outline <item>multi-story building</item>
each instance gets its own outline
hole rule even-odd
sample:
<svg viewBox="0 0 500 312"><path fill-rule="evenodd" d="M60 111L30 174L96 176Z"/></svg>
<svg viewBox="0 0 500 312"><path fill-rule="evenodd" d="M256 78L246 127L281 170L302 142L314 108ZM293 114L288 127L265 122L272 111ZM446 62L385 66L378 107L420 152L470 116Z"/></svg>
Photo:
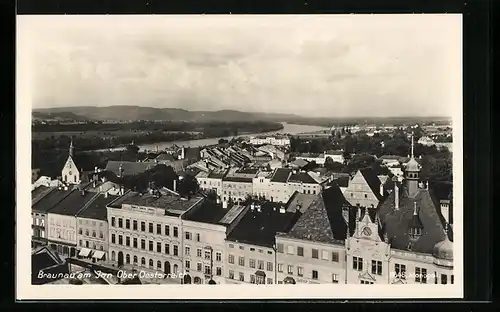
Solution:
<svg viewBox="0 0 500 312"><path fill-rule="evenodd" d="M92 202L88 204L85 208L78 212L77 217L76 215L78 233L77 238L78 244L77 248L79 249L78 256L81 257L92 257L93 261L106 261L108 258L108 236L109 232L108 228L107 211L106 206L119 197L115 195L110 195L107 193L103 193L95 197Z"/></svg>
<svg viewBox="0 0 500 312"><path fill-rule="evenodd" d="M34 190L32 192L32 210L31 214L32 218L32 249L43 245L47 245L48 239L48 211L61 200L68 195L68 191L60 190L56 187L39 186Z"/></svg>
<svg viewBox="0 0 500 312"><path fill-rule="evenodd" d="M325 162L327 158L331 158L334 162L342 163L342 165L345 161L343 154L344 156L344 151L340 150L328 150L330 151L325 151L324 154Z"/></svg>
<svg viewBox="0 0 500 312"><path fill-rule="evenodd" d="M76 217L81 210L91 203L98 194L98 193L85 192L84 190L73 189L61 200L48 211L48 218L49 229L48 242L50 247L55 250L61 255L67 257L72 257L76 255L77 245L77 224Z"/></svg>
<svg viewBox="0 0 500 312"><path fill-rule="evenodd" d="M261 204L252 204L250 208L230 233L228 233L226 241L226 270L225 275L227 284L233 284L249 283L256 284L272 284L276 283L276 251L275 238L276 232L281 231L285 232L289 230L297 220L300 215L299 210L287 212L285 207L277 203L266 202Z"/></svg>
<svg viewBox="0 0 500 312"><path fill-rule="evenodd" d="M312 196L313 200L302 200L303 204L301 209L306 208L296 224L287 232L276 234L277 253L278 283L294 284L299 283L346 283L346 252L344 244L347 233L347 226L342 217L342 207L350 206L338 186L332 186L324 191L319 195L302 195L302 197Z"/></svg>
<svg viewBox="0 0 500 312"><path fill-rule="evenodd" d="M191 209L182 215L184 268L185 270L184 283L202 284L206 283L225 284L224 274L225 270L225 240L227 232L230 232L239 221L249 207L237 205L230 207L220 204L219 201L207 198L202 204Z"/></svg>
<svg viewBox="0 0 500 312"><path fill-rule="evenodd" d="M139 267L144 270L158 271L165 274L180 274L184 269L183 256L183 233L181 215L195 206L202 204L203 198L196 197L188 198L183 198L176 193L168 190L164 192L153 191L143 194L131 191L127 192L122 196L107 206L107 215L109 227L109 247L110 263L115 266L133 269Z"/></svg>
<svg viewBox="0 0 500 312"><path fill-rule="evenodd" d="M265 145L258 147L258 150L264 152L268 154L273 158L271 159L277 159L283 161L287 160L288 158L288 154L280 148L276 147L278 146L270 145Z"/></svg>
<svg viewBox="0 0 500 312"><path fill-rule="evenodd" d="M221 195L222 187L222 180L228 170L213 170L209 172L200 171L196 176L200 189L207 190L205 191L211 190L215 192L216 194Z"/></svg>
<svg viewBox="0 0 500 312"><path fill-rule="evenodd" d="M258 169L248 168L250 169L240 169L228 172L222 180L222 192L221 197L223 201L229 200L230 197L234 201L243 201L248 196L253 194L253 179L258 175Z"/></svg>
<svg viewBox="0 0 500 312"><path fill-rule="evenodd" d="M269 196L270 192L270 188L271 176L273 175L274 171L269 172L265 171L260 171L253 179L253 183L252 181L253 186L252 191L253 189L253 195L259 197L264 197Z"/></svg>
<svg viewBox="0 0 500 312"><path fill-rule="evenodd" d="M377 208L379 203L387 196L387 192L380 180L371 168L364 168L359 170L349 182L348 186L344 193L347 200L354 206Z"/></svg>
<svg viewBox="0 0 500 312"><path fill-rule="evenodd" d="M261 145L266 144L278 146L289 146L290 144L290 139L287 137L264 137L266 138L258 137L252 137L249 142L250 144L255 145Z"/></svg>

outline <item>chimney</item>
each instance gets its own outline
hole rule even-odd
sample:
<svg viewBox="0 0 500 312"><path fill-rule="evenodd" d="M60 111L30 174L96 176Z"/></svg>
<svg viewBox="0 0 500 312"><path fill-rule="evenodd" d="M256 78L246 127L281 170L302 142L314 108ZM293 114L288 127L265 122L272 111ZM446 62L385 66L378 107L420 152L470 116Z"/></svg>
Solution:
<svg viewBox="0 0 500 312"><path fill-rule="evenodd" d="M104 194L104 198L108 198L108 192L105 192Z"/></svg>
<svg viewBox="0 0 500 312"><path fill-rule="evenodd" d="M81 195L84 196L85 195L85 191L83 188L81 191Z"/></svg>
<svg viewBox="0 0 500 312"><path fill-rule="evenodd" d="M96 165L94 172L97 173L98 171L98 167Z"/></svg>
<svg viewBox="0 0 500 312"><path fill-rule="evenodd" d="M122 185L120 188L120 193L118 194L123 195L124 195L124 189Z"/></svg>
<svg viewBox="0 0 500 312"><path fill-rule="evenodd" d="M259 205L257 207L256 206L257 212L261 212L261 206Z"/></svg>
<svg viewBox="0 0 500 312"><path fill-rule="evenodd" d="M394 202L395 206L395 210L399 210L399 188L397 184L397 181L394 185L394 192L395 204Z"/></svg>
<svg viewBox="0 0 500 312"><path fill-rule="evenodd" d="M384 196L384 186L381 182L379 191L381 196Z"/></svg>
<svg viewBox="0 0 500 312"><path fill-rule="evenodd" d="M65 192L66 191L68 191L68 186L66 184L64 187Z"/></svg>
<svg viewBox="0 0 500 312"><path fill-rule="evenodd" d="M284 214L285 212L286 214L286 210L285 207L280 207L280 213Z"/></svg>
<svg viewBox="0 0 500 312"><path fill-rule="evenodd" d="M450 222L450 216L449 201L447 200L442 200L441 199L440 204L441 213L444 219L446 224Z"/></svg>
<svg viewBox="0 0 500 312"><path fill-rule="evenodd" d="M97 187L96 186L96 181L94 178L93 183L93 188Z"/></svg>
<svg viewBox="0 0 500 312"><path fill-rule="evenodd" d="M216 203L219 204L220 204L220 197L216 195Z"/></svg>
<svg viewBox="0 0 500 312"><path fill-rule="evenodd" d="M173 181L173 191L176 192L177 192L177 181L175 178Z"/></svg>
<svg viewBox="0 0 500 312"><path fill-rule="evenodd" d="M185 149L187 148L183 147L182 146L181 153L181 159L185 159Z"/></svg>
<svg viewBox="0 0 500 312"><path fill-rule="evenodd" d="M222 203L222 207L223 209L227 209L228 207L228 203L225 199Z"/></svg>

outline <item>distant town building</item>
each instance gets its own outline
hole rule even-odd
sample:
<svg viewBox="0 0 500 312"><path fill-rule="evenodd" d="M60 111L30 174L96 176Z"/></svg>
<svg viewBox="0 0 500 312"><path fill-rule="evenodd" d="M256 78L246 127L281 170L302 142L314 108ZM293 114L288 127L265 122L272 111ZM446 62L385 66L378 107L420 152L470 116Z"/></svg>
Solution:
<svg viewBox="0 0 500 312"><path fill-rule="evenodd" d="M81 181L80 170L76 163L74 156L74 147L73 142L71 139L69 150L69 154L65 164L62 170L62 176L61 174L62 180L63 182L69 184L79 184Z"/></svg>
<svg viewBox="0 0 500 312"><path fill-rule="evenodd" d="M435 144L434 140L427 136L422 136L418 141L417 143L426 146L434 146Z"/></svg>
<svg viewBox="0 0 500 312"><path fill-rule="evenodd" d="M266 144L278 146L286 146L290 145L290 139L287 137L264 137L266 138L258 137L253 137L252 139L251 137L249 143L253 145L261 145Z"/></svg>

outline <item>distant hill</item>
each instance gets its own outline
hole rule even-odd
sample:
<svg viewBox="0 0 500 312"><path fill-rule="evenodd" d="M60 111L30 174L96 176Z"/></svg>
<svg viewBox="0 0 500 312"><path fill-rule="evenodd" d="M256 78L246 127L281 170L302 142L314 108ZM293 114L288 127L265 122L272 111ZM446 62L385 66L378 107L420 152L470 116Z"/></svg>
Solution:
<svg viewBox="0 0 500 312"><path fill-rule="evenodd" d="M48 111L48 112L35 111L31 114L34 119L53 120L71 120L84 121L89 119L85 117L84 116L78 115L72 112L65 111L57 112L52 112Z"/></svg>
<svg viewBox="0 0 500 312"><path fill-rule="evenodd" d="M81 106L79 107L65 107L57 108L37 109L33 110L33 117L44 119L54 119L54 116L63 116L72 117L76 120L129 120L133 121L144 120L181 121L193 121L197 122L210 121L252 121L257 120L270 121L300 118L292 114L282 114L252 113L233 110L205 111L190 111L182 109L170 108L160 108L133 106L117 106L103 107Z"/></svg>

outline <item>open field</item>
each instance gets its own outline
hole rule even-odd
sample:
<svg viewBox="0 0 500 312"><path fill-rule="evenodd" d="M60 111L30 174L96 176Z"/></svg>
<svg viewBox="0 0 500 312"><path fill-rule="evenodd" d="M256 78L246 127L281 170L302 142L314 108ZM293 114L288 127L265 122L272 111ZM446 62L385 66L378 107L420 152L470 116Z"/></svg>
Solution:
<svg viewBox="0 0 500 312"><path fill-rule="evenodd" d="M150 133L150 131L140 130L127 130L105 131L94 131L72 131L50 132L32 132L32 140L43 140L49 138L57 138L63 136L83 138L88 138L99 137L103 139L107 139L125 136L138 135L144 135ZM182 133L197 134L201 134L201 132L191 131L164 131L164 133Z"/></svg>

